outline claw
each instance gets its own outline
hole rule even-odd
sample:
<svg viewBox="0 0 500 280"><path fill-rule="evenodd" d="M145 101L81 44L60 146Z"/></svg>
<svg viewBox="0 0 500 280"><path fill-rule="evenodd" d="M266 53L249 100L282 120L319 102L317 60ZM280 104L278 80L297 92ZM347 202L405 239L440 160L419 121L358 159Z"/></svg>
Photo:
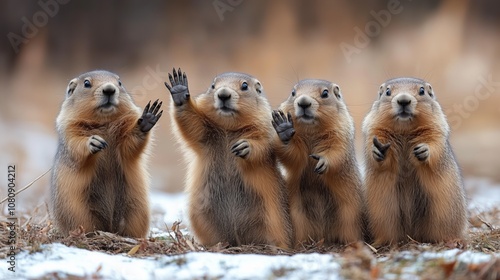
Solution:
<svg viewBox="0 0 500 280"><path fill-rule="evenodd" d="M310 157L316 160L319 160L320 158L318 155L312 154L308 156L310 156Z"/></svg>
<svg viewBox="0 0 500 280"><path fill-rule="evenodd" d="M168 74L170 82L172 86L175 86L175 82L174 79L170 73ZM175 71L174 72L175 74Z"/></svg>
<svg viewBox="0 0 500 280"><path fill-rule="evenodd" d="M173 71L173 75L174 79L176 85L179 84L179 79L178 74L175 69L174 67Z"/></svg>
<svg viewBox="0 0 500 280"><path fill-rule="evenodd" d="M167 82L164 82L165 87L166 86L169 91L171 91L171 88Z"/></svg>
<svg viewBox="0 0 500 280"><path fill-rule="evenodd" d="M280 114L281 120L284 121L287 119L285 116L284 112L280 110L279 112Z"/></svg>
<svg viewBox="0 0 500 280"><path fill-rule="evenodd" d="M274 120L271 121L271 122L275 130L277 130L278 126Z"/></svg>
<svg viewBox="0 0 500 280"><path fill-rule="evenodd" d="M152 110L150 111L154 111L154 110L158 104L159 99L157 99L153 104L150 109Z"/></svg>
<svg viewBox="0 0 500 280"><path fill-rule="evenodd" d="M183 73L184 86L188 87L188 82L187 77L185 73Z"/></svg>
<svg viewBox="0 0 500 280"><path fill-rule="evenodd" d="M183 80L182 73L180 68L178 68L178 72L179 82L181 84L183 84Z"/></svg>
<svg viewBox="0 0 500 280"><path fill-rule="evenodd" d="M327 165L326 161L319 156L315 154L311 154L310 157L316 160L318 160L318 162L315 168L314 167L314 172L318 174L323 174L325 171L327 167Z"/></svg>
<svg viewBox="0 0 500 280"><path fill-rule="evenodd" d="M391 145L391 143L382 144L378 139L379 138L375 137L373 139L373 144L375 148L374 147L373 152L375 155L375 160L379 162L383 161L385 158L387 151Z"/></svg>
<svg viewBox="0 0 500 280"><path fill-rule="evenodd" d="M161 107L162 105L162 102L160 102L155 108L152 113L153 113L155 116Z"/></svg>
<svg viewBox="0 0 500 280"><path fill-rule="evenodd" d="M384 144L380 143L377 137L374 137L373 142L373 143L377 149L383 153L385 153L385 151L389 148L391 144L390 143Z"/></svg>
<svg viewBox="0 0 500 280"><path fill-rule="evenodd" d="M144 110L144 113L148 112L150 107L150 102L152 101L149 101Z"/></svg>

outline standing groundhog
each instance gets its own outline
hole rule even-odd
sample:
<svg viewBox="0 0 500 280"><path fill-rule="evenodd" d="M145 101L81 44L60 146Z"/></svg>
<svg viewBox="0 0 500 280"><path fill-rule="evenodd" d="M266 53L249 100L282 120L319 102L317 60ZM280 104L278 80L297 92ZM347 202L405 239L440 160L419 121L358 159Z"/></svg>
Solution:
<svg viewBox="0 0 500 280"><path fill-rule="evenodd" d="M339 86L328 81L320 80L301 80L293 89L290 97L280 106L280 110L273 112L273 124L276 131L275 140L277 147L278 158L285 168L295 240L295 246L310 240L318 241L324 238L325 244L353 242L362 239L362 198L360 174L355 155L354 144L354 123L342 98ZM283 112L288 112L286 117Z"/></svg>
<svg viewBox="0 0 500 280"><path fill-rule="evenodd" d="M395 244L400 241L407 241L408 237L421 242L436 242L462 238L466 225L466 204L461 174L448 141L449 127L447 122L430 84L422 80L413 78L398 78L389 80L380 86L378 97L363 123L363 131L365 138L365 153L366 173L365 180L367 205L369 224L375 245Z"/></svg>
<svg viewBox="0 0 500 280"><path fill-rule="evenodd" d="M262 84L254 77L239 73L227 73L217 76L209 89L194 100L190 97L186 75L174 69L173 76L169 74L171 85L165 83L172 96L172 114L173 126L180 142L188 148L186 155L189 165L187 177L187 190L189 197L189 215L192 228L198 240L207 247L220 242L227 242L231 245L250 244L270 244L282 247L289 247L291 232L284 183L277 168L275 156L271 143L273 131L271 124L271 108L263 94Z"/></svg>
<svg viewBox="0 0 500 280"><path fill-rule="evenodd" d="M100 230L133 237L145 237L148 231L149 223L148 190L149 180L146 168L146 160L150 138L150 131L163 113L158 113L162 103L155 102L147 105L142 114L122 85L117 75L106 71L93 71L81 75L70 81L62 107L56 121L59 138L59 143L52 174L51 191L51 208L57 227L65 234L81 225L86 232Z"/></svg>

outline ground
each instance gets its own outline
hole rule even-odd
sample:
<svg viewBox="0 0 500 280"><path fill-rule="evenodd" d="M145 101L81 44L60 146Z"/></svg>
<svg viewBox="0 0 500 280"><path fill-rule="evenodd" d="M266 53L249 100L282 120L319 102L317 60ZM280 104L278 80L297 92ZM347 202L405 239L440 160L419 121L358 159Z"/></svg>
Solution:
<svg viewBox="0 0 500 280"><path fill-rule="evenodd" d="M287 251L269 246L253 246L231 247L221 244L209 249L197 244L189 232L189 226L185 217L186 198L184 194L153 193L151 197L153 217L150 236L146 239L123 238L110 233L100 232L85 234L77 229L64 239L55 232L43 204L19 218L20 226L16 229L17 247L15 254L15 272L9 271L9 249L7 245L9 233L5 216L1 218L0 229L0 258L7 259L0 262L0 279L327 279L442 279L450 277L454 279L500 279L500 208L495 207L500 201L500 187L486 180L468 179L466 183L469 199L469 239L441 244L424 244L413 242L394 248L374 248L362 242L345 246L325 248L320 242L300 249Z"/></svg>

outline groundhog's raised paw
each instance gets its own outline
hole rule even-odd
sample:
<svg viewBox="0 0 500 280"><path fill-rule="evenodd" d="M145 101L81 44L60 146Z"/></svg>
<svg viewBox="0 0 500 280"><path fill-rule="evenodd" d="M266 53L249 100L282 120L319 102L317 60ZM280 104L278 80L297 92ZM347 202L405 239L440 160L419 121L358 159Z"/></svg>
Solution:
<svg viewBox="0 0 500 280"><path fill-rule="evenodd" d="M140 130L145 133L150 131L160 118L162 116L163 110L158 113L158 112L162 105L162 101L158 103L159 100L156 100L151 106L150 104L150 100L144 110L142 115L140 119L139 117L138 123Z"/></svg>
<svg viewBox="0 0 500 280"><path fill-rule="evenodd" d="M286 117L285 114L280 110L274 110L272 113L272 124L280 139L283 143L287 144L291 139L295 133L295 131L293 127L293 121L290 113L288 112Z"/></svg>
<svg viewBox="0 0 500 280"><path fill-rule="evenodd" d="M310 157L318 161L317 165L315 167L314 172L318 173L319 174L323 174L326 170L328 166L327 162L325 158L321 156L313 154L311 154Z"/></svg>
<svg viewBox="0 0 500 280"><path fill-rule="evenodd" d="M186 103L190 96L188 88L188 82L186 74L181 72L180 67L176 73L175 67L173 70L173 77L170 73L169 76L168 74L171 85L166 82L164 83L167 88L170 92L175 106L181 106Z"/></svg>
<svg viewBox="0 0 500 280"><path fill-rule="evenodd" d="M97 135L93 135L88 138L87 145L89 149L91 154L94 154L104 149L108 146L107 142L101 137Z"/></svg>
<svg viewBox="0 0 500 280"><path fill-rule="evenodd" d="M430 154L428 145L424 143L420 144L419 144L413 149L414 154L419 161L424 161L428 158Z"/></svg>
<svg viewBox="0 0 500 280"><path fill-rule="evenodd" d="M373 140L373 153L374 159L378 162L384 161L387 151L391 144L390 143L384 144L380 143L377 137L374 137Z"/></svg>
<svg viewBox="0 0 500 280"><path fill-rule="evenodd" d="M242 139L242 140L237 141L236 143L231 146L231 152L235 154L235 156L241 157L242 158L246 158L250 152L250 146L247 140Z"/></svg>

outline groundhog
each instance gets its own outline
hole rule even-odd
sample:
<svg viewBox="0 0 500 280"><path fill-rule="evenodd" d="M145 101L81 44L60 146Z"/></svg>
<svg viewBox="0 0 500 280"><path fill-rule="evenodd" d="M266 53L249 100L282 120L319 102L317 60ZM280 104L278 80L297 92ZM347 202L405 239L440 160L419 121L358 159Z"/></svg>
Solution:
<svg viewBox="0 0 500 280"><path fill-rule="evenodd" d="M186 159L189 164L187 171L187 191L189 199L189 216L192 229L199 242L204 245L211 246L221 242L227 242L232 246L247 244L268 244L286 248L290 246L291 238L291 229L286 198L284 182L277 167L275 154L271 142L274 131L271 124L271 107L264 96L262 84L255 78L249 75L240 73L225 73L216 77L207 91L194 99L190 97L186 74L174 69L173 76L169 74L170 84L165 83L172 96L171 110L174 132L187 151Z"/></svg>
<svg viewBox="0 0 500 280"><path fill-rule="evenodd" d="M278 158L285 169L294 235L294 246L300 245L307 241L319 241L323 239L326 245L330 245L334 243L349 243L362 239L362 197L360 172L355 155L354 142L354 123L343 100L339 86L331 82L322 80L303 80L295 85L289 98L281 104L280 109L273 112L273 123L276 133L274 139L277 149Z"/></svg>
<svg viewBox="0 0 500 280"><path fill-rule="evenodd" d="M365 149L364 153L366 168L365 185L369 225L376 246L394 244L411 239L421 242L436 242L453 240L462 238L466 227L466 203L460 171L448 140L450 131L449 126L430 84L423 80L414 78L396 78L387 81L380 86L378 97L363 122L363 131L365 139Z"/></svg>
<svg viewBox="0 0 500 280"><path fill-rule="evenodd" d="M81 75L69 82L65 98L56 122L59 139L58 147L52 174L50 205L55 223L63 234L82 226L86 232L97 230L110 232L132 237L147 237L149 222L148 190L149 180L146 166L151 130L162 115L162 111L158 113L161 106L158 100L151 105L148 103L142 114L116 74L105 71L92 71Z"/></svg>

